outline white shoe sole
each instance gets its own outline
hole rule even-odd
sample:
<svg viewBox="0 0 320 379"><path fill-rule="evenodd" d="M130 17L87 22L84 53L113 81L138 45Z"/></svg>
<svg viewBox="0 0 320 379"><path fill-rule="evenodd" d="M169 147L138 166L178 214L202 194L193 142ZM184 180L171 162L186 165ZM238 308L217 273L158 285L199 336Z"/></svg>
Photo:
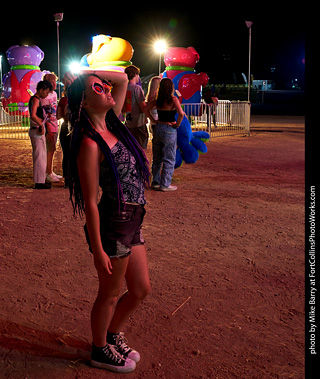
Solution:
<svg viewBox="0 0 320 379"><path fill-rule="evenodd" d="M47 182L52 183L57 183L61 181L57 178L52 178L48 176L47 175L46 180Z"/></svg>
<svg viewBox="0 0 320 379"><path fill-rule="evenodd" d="M123 366L117 366L95 361L91 359L90 362L93 367L106 369L107 370L118 373L128 373L134 371L136 367L136 363L132 360L131 359L127 359L125 365Z"/></svg>
<svg viewBox="0 0 320 379"><path fill-rule="evenodd" d="M160 187L159 190L165 192L169 192L177 190L177 187L173 186L171 187Z"/></svg>

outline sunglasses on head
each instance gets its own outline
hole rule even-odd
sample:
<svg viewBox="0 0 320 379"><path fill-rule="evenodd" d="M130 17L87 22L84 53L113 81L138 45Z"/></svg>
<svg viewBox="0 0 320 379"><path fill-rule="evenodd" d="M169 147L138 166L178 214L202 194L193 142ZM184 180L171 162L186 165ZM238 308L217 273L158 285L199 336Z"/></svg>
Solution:
<svg viewBox="0 0 320 379"><path fill-rule="evenodd" d="M97 82L93 83L92 86L93 91L97 93L98 94L108 93L111 91L112 87L111 83L108 81L103 79L102 84Z"/></svg>

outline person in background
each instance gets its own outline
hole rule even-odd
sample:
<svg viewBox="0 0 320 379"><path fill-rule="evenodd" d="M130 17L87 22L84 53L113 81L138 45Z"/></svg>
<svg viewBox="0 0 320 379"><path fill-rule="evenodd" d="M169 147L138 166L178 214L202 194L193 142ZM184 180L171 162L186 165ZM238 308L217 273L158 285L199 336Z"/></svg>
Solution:
<svg viewBox="0 0 320 379"><path fill-rule="evenodd" d="M168 78L163 78L160 82L158 94L156 99L147 104L145 111L147 116L151 121L151 122L156 124L154 128L153 142L152 181L152 188L157 190L166 191L173 191L177 189L177 187L171 185L172 177L174 172L177 144L177 129L180 125L184 115L182 108L178 99L174 94L174 86L172 80ZM154 119L150 112L155 107L157 110L158 120ZM178 112L178 117L176 122L176 115Z"/></svg>
<svg viewBox="0 0 320 379"><path fill-rule="evenodd" d="M140 81L139 73L140 75L140 69L133 65L126 67L125 72L128 76L129 83L128 84L125 105L123 109L123 113L125 113L125 124L132 134L136 139L144 150L147 148L148 140L149 136L147 126L147 120L146 116L144 112L145 105L145 98L144 93L142 87L138 84Z"/></svg>
<svg viewBox="0 0 320 379"><path fill-rule="evenodd" d="M69 184L69 152L70 148L71 136L69 128L69 118L70 112L68 111L67 102L68 104L67 93L68 88L73 82L77 76L70 72L67 72L62 79L62 81L65 87L60 100L59 101L57 111L57 120L64 119L60 129L59 139L63 154L62 165L63 174L64 182L64 187L67 188Z"/></svg>
<svg viewBox="0 0 320 379"><path fill-rule="evenodd" d="M215 86L213 85L212 84L211 89L209 86L203 89L203 98L205 102L205 103L209 105L209 107L206 107L207 119L207 123L208 131L210 126L209 124L211 121L209 116L211 115L212 117L212 122L215 127L216 125L216 113L218 105L218 95L215 91Z"/></svg>
<svg viewBox="0 0 320 379"><path fill-rule="evenodd" d="M105 72L103 78L94 74L80 75L68 89L68 106L71 113L71 124L72 136L70 154L69 191L75 212L85 213L86 219L85 232L99 280L99 289L91 314L91 328L93 340L90 364L95 367L102 368L115 372L132 372L140 358L140 354L128 346L121 330L125 323L150 291L150 283L146 252L141 227L145 213L145 203L144 190L149 182L149 165L143 149L118 117L125 99L127 86L127 75L119 72ZM127 286L127 291L118 298L123 287L124 278ZM103 194L98 204L99 185Z"/></svg>
<svg viewBox="0 0 320 379"><path fill-rule="evenodd" d="M59 182L62 176L58 175L53 172L53 159L56 148L58 133L58 121L56 116L57 108L57 94L55 90L57 86L57 76L53 73L49 73L44 76L44 80L46 80L50 82L52 86L52 90L51 90L46 98L41 100L41 105L46 113L47 117L46 124L46 138L47 156L47 160L46 181L52 183Z"/></svg>
<svg viewBox="0 0 320 379"><path fill-rule="evenodd" d="M153 76L149 82L148 87L148 91L146 97L146 102L149 103L156 99L158 94L159 85L161 80L161 76ZM157 110L155 107L150 110L150 113L154 119L155 120L159 119L158 118ZM154 124L153 124L150 119L150 124L149 126L151 130L151 131L153 135L154 129Z"/></svg>
<svg viewBox="0 0 320 379"><path fill-rule="evenodd" d="M46 154L45 123L45 113L39 101L45 99L48 95L50 90L52 90L52 86L50 82L46 81L40 81L37 85L36 90L36 94L31 97L29 101L30 126L29 133L32 147L33 167L33 180L35 184L35 189L47 189L51 188L51 183L47 184L46 179L47 153Z"/></svg>

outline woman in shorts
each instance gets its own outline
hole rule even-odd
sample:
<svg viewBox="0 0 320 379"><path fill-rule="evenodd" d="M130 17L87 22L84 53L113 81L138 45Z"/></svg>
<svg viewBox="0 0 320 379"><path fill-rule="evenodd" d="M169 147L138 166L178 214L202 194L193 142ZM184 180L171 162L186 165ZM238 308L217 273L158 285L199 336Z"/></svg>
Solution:
<svg viewBox="0 0 320 379"><path fill-rule="evenodd" d="M119 72L104 72L104 79L94 74L80 75L68 89L68 106L71 112L72 139L70 153L70 195L75 212L85 212L86 220L85 231L90 250L93 254L94 264L98 274L99 282L98 294L91 312L91 327L93 339L91 358L91 364L95 367L103 368L116 372L132 372L140 358L139 353L128 346L121 330L125 322L150 291L150 284L146 253L141 227L145 212L144 188L149 184L149 171L148 162L142 148L118 118L126 95L127 75ZM118 300L125 278L128 290ZM100 185L102 192L101 200L97 201Z"/></svg>

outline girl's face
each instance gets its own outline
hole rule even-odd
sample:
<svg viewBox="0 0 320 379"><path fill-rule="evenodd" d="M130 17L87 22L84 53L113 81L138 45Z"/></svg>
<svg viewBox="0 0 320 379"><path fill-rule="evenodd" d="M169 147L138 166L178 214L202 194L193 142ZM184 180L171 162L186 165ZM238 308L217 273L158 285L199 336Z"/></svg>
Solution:
<svg viewBox="0 0 320 379"><path fill-rule="evenodd" d="M112 96L111 92L111 88L105 85L100 78L93 76L89 76L86 82L85 97L84 104L84 108L89 108L93 109L97 111L104 111L109 109L115 105L115 102Z"/></svg>
<svg viewBox="0 0 320 379"><path fill-rule="evenodd" d="M40 89L38 92L38 93L40 97L41 98L43 99L47 97L49 93L49 88L45 89Z"/></svg>
<svg viewBox="0 0 320 379"><path fill-rule="evenodd" d="M49 82L51 83L52 87L52 93L57 87L57 83L55 79L50 79Z"/></svg>

